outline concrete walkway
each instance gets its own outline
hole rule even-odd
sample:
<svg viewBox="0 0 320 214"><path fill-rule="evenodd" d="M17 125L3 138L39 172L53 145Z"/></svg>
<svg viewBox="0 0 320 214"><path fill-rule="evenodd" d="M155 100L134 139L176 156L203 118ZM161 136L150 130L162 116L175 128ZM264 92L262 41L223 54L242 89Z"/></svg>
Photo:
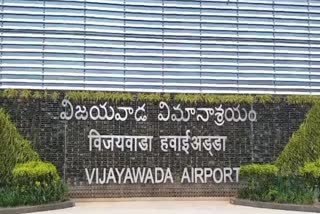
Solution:
<svg viewBox="0 0 320 214"><path fill-rule="evenodd" d="M297 214L303 212L297 212L278 210L273 210L254 208L239 206L230 205L228 201L216 200L203 200L201 201L197 200L193 201L189 199L190 200L183 201L180 199L176 201L170 200L164 200L158 201L154 200L148 201L123 201L101 202L80 202L76 203L76 207L67 209L61 210L42 212L36 214L91 214L138 214Z"/></svg>

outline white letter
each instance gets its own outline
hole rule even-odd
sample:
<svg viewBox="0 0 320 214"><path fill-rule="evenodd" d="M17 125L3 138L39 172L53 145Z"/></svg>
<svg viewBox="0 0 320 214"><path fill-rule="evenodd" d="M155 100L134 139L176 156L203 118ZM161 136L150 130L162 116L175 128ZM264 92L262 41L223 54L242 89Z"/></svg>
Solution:
<svg viewBox="0 0 320 214"><path fill-rule="evenodd" d="M116 184L117 183L113 169L114 168L110 168L108 173L107 182L108 184L109 182L109 180L111 179L114 181L112 182Z"/></svg>
<svg viewBox="0 0 320 214"><path fill-rule="evenodd" d="M223 173L221 169L220 168L216 168L215 170L214 168L213 175L213 179L215 183L221 183L223 179ZM218 181L216 173L218 171L220 173L220 177Z"/></svg>
<svg viewBox="0 0 320 214"><path fill-rule="evenodd" d="M106 168L104 168L103 171L103 181L100 177L99 182L100 184L104 184L106 181Z"/></svg>
<svg viewBox="0 0 320 214"><path fill-rule="evenodd" d="M239 182L239 174L240 168L238 167L232 169L236 172L236 182Z"/></svg>
<svg viewBox="0 0 320 214"><path fill-rule="evenodd" d="M212 173L213 175L212 170L211 168L205 168L204 171L204 177L205 183L207 183L207 179L211 177L212 177Z"/></svg>
<svg viewBox="0 0 320 214"><path fill-rule="evenodd" d="M154 183L154 181L151 169L149 167L147 170L146 179L145 177L145 182L143 183L147 183L149 179L153 185Z"/></svg>
<svg viewBox="0 0 320 214"><path fill-rule="evenodd" d="M135 168L132 168L134 180L134 183L138 183L138 179L140 180L140 184L141 183L145 182L143 181L145 176L145 169L144 167L141 173L141 169L139 166L136 171Z"/></svg>
<svg viewBox="0 0 320 214"><path fill-rule="evenodd" d="M163 182L164 178L164 172L162 168L157 167L156 169L155 167L155 182L156 184L159 183ZM160 177L159 175L160 173Z"/></svg>
<svg viewBox="0 0 320 214"><path fill-rule="evenodd" d="M61 119L64 120L71 120L73 116L74 111L73 108L73 107L70 101L65 99L62 102L62 106L66 108L69 106L70 108L70 114L68 117L67 113L67 109L66 111L61 113L60 116Z"/></svg>
<svg viewBox="0 0 320 214"><path fill-rule="evenodd" d="M96 169L97 168L93 168L91 174L91 176L89 176L89 173L87 168L85 168L86 174L87 179L90 186L92 183L93 179Z"/></svg>
<svg viewBox="0 0 320 214"><path fill-rule="evenodd" d="M121 179L125 169L123 167L120 172L117 167L115 170L118 176L118 184L120 184L122 179Z"/></svg>
<svg viewBox="0 0 320 214"><path fill-rule="evenodd" d="M232 169L228 167L226 168L224 168L224 183L228 182L227 181L227 176L229 178L230 182L233 182L232 175Z"/></svg>
<svg viewBox="0 0 320 214"><path fill-rule="evenodd" d="M183 175L182 176L181 183L183 183L185 178L186 180L187 178L187 182L190 183L191 182L190 179L188 171L188 168L184 168Z"/></svg>
<svg viewBox="0 0 320 214"><path fill-rule="evenodd" d="M203 177L202 177L204 173L203 169L201 168L195 168L195 183L197 183L198 179L199 178L202 184L203 183L204 183Z"/></svg>
<svg viewBox="0 0 320 214"><path fill-rule="evenodd" d="M133 180L131 170L132 169L128 168L127 167L126 172L124 180L124 184L125 183L128 181L126 180L130 180L131 183L133 183Z"/></svg>
<svg viewBox="0 0 320 214"><path fill-rule="evenodd" d="M172 174L170 168L167 168L165 176L164 183L166 183L168 179L172 182L170 183L173 183L173 179Z"/></svg>

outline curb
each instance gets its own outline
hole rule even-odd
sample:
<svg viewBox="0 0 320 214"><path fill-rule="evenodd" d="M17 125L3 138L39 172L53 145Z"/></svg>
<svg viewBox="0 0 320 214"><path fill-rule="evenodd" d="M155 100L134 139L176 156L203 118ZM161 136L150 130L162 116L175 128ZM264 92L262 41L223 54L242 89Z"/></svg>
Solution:
<svg viewBox="0 0 320 214"><path fill-rule="evenodd" d="M15 207L11 208L0 208L0 214L18 214L34 212L48 211L50 210L63 209L67 208L74 207L75 203L72 201L66 201L64 202L60 202L48 204L32 206Z"/></svg>
<svg viewBox="0 0 320 214"><path fill-rule="evenodd" d="M148 197L150 198L144 197L129 197L127 198L73 198L72 200L76 203L82 203L101 202L132 202L141 201L145 202L154 201L229 201L231 197Z"/></svg>
<svg viewBox="0 0 320 214"><path fill-rule="evenodd" d="M291 211L310 212L316 212L320 213L320 205L306 205L288 204L284 204L268 202L253 201L242 199L232 198L234 199L230 199L230 203L234 205L246 206L260 208L274 209Z"/></svg>

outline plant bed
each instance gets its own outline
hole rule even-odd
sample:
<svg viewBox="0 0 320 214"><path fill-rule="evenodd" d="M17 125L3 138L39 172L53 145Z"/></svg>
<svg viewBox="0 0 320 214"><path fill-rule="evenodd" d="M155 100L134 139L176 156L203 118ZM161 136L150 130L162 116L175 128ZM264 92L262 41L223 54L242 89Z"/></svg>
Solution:
<svg viewBox="0 0 320 214"><path fill-rule="evenodd" d="M47 204L31 206L22 206L18 207L2 208L0 206L0 214L14 214L27 213L34 212L47 211L52 210L69 208L74 207L74 202L72 201L66 201L62 202L58 202Z"/></svg>
<svg viewBox="0 0 320 214"><path fill-rule="evenodd" d="M259 208L276 209L292 211L311 212L316 212L320 213L320 205L319 203L308 205L289 204L281 203L269 202L253 201L245 199L242 199L234 198L230 200L230 203L234 205L247 206Z"/></svg>

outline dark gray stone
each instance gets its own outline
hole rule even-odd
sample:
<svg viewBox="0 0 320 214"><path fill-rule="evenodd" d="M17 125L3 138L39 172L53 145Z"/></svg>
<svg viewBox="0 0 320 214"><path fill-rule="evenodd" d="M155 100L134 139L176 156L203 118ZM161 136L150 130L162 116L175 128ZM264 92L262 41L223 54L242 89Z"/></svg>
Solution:
<svg viewBox="0 0 320 214"><path fill-rule="evenodd" d="M253 104L253 108L257 113L257 122L246 121L237 123L227 122L221 127L217 126L212 119L206 123L197 121L195 116L188 122L166 122L158 121L159 105L147 104L146 109L149 119L145 122L136 122L131 115L126 122L112 121L78 121L74 119L67 121L60 120L59 115L64 109L61 105L62 97L58 102L31 100L27 102L5 99L0 100L0 106L8 111L22 135L31 141L43 160L53 162L57 167L60 174L71 187L71 196L79 198L85 197L201 197L234 196L239 186L235 183L219 184L212 183L202 184L181 184L179 180L184 167L238 167L245 164L254 163L269 163L274 162L287 143L293 132L298 128L311 106L305 106L289 105L285 103L264 105L260 104ZM86 179L84 167L93 168L104 168L116 167L120 168L135 167L170 167L176 180L175 184L114 184L94 186L88 186ZM225 152L216 152L212 157L205 151L199 152L193 151L189 154L171 152L167 153L162 152L160 148L159 135L184 135L189 128L194 136L205 135L219 135L228 137ZM147 135L154 136L152 152L104 151L89 151L88 135L90 129L95 129L105 135ZM135 109L143 104L136 102L129 103L109 104L115 107L126 106L131 106ZM204 105L183 105L183 107L216 107L203 104ZM82 103L88 107L103 103L88 102ZM238 106L230 104L223 104L225 108ZM252 106L240 105L249 110ZM74 105L81 104L73 102Z"/></svg>

